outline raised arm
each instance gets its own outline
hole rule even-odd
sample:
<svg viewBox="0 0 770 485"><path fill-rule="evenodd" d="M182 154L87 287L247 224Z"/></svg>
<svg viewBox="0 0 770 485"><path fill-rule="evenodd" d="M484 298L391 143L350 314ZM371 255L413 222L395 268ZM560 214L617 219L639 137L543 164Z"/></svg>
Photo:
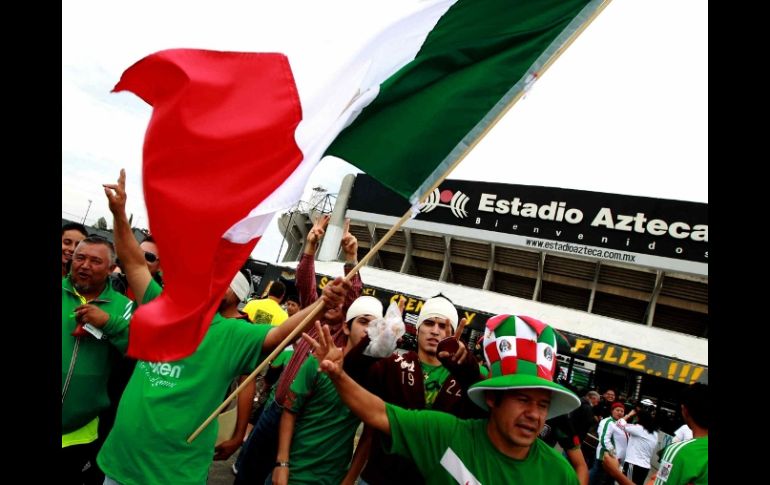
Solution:
<svg viewBox="0 0 770 485"><path fill-rule="evenodd" d="M144 254L132 232L126 214L125 208L127 197L125 189L125 170L121 169L117 184L103 184L105 194L108 200L109 208L113 215L113 234L115 250L127 277L128 283L136 298L137 305L142 303L146 290L152 278L144 258Z"/></svg>
<svg viewBox="0 0 770 485"><path fill-rule="evenodd" d="M320 363L320 370L328 374L337 391L345 405L368 426L390 436L390 425L386 410L384 401L364 388L353 380L343 369L343 354L342 349L335 346L332 339L328 325L321 327L319 322L315 322L319 337L318 342L306 333L302 336L309 342L314 349L314 354Z"/></svg>
<svg viewBox="0 0 770 485"><path fill-rule="evenodd" d="M325 232L325 229L329 221L329 215L323 215L317 219L307 236L305 245L298 265L296 269L296 274L295 281L300 300L300 306L304 308L315 302L317 298L316 281L316 276L314 268L314 258L319 245L320 240Z"/></svg>
<svg viewBox="0 0 770 485"><path fill-rule="evenodd" d="M343 234L340 245L345 255L344 274L347 275L358 262L357 255L358 251L357 238L349 232L350 219L346 218L344 223ZM361 294L363 285L359 270L350 280L351 286L351 291L349 291L343 305L343 312L346 312L354 300L358 298Z"/></svg>
<svg viewBox="0 0 770 485"><path fill-rule="evenodd" d="M267 335L263 344L263 353L273 350L279 344L300 324L307 315L311 313L313 307L306 307L287 319L284 323L279 326L272 328ZM340 277L325 286L322 295L327 308L338 306L343 300L348 290L350 285Z"/></svg>

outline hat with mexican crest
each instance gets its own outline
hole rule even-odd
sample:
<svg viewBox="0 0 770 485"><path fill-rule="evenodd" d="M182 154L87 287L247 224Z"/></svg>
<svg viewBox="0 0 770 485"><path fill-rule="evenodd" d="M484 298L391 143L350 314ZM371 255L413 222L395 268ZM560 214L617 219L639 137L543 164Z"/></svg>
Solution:
<svg viewBox="0 0 770 485"><path fill-rule="evenodd" d="M530 316L496 315L487 320L483 343L484 356L489 368L489 376L484 380L478 382L469 388L468 395L471 400L483 409L488 410L484 395L486 390L497 391L513 389L544 389L552 392L548 418L565 414L579 407L580 401L578 397L566 388L553 382L557 355L556 332L548 325Z"/></svg>

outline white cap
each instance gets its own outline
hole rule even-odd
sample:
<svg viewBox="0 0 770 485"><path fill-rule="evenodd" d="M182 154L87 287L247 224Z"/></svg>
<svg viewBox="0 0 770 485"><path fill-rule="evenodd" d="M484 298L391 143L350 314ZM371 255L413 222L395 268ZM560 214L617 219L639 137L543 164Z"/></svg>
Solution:
<svg viewBox="0 0 770 485"><path fill-rule="evenodd" d="M230 284L230 287L236 296L238 297L239 301L244 301L248 296L250 292L250 285L248 279L239 271L237 271Z"/></svg>
<svg viewBox="0 0 770 485"><path fill-rule="evenodd" d="M450 321L453 331L456 329L458 322L458 314L456 309L452 303L449 300L442 296L437 296L427 300L422 306L416 325L418 329L424 320L438 317L439 318L445 318Z"/></svg>
<svg viewBox="0 0 770 485"><path fill-rule="evenodd" d="M377 298L370 296L361 296L355 300L348 309L346 314L345 321L349 322L353 319L363 315L371 315L379 318L383 318L383 305Z"/></svg>
<svg viewBox="0 0 770 485"><path fill-rule="evenodd" d="M644 398L646 399L641 400L640 403L641 405L646 406L654 406L654 404L652 400Z"/></svg>

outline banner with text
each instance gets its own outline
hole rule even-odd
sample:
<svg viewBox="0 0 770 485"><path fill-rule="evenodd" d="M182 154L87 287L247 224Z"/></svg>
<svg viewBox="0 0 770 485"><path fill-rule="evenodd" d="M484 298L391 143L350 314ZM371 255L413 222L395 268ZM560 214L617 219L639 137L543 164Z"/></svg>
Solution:
<svg viewBox="0 0 770 485"><path fill-rule="evenodd" d="M445 180L419 207L419 214L404 227L490 242L518 246L524 249L581 256L599 260L620 262L653 268L708 275L708 204L547 187L455 180ZM358 174L349 200L347 216L355 220L367 221L391 226L409 207L406 201L365 174Z"/></svg>

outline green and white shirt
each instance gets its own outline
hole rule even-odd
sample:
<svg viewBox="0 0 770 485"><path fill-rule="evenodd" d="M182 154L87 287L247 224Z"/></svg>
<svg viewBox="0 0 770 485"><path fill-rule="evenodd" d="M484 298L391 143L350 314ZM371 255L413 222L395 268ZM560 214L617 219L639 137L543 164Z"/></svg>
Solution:
<svg viewBox="0 0 770 485"><path fill-rule="evenodd" d="M385 404L391 431L391 452L412 459L425 478L427 485L442 485L457 483L465 485L526 484L530 485L547 484L575 485L579 483L575 472L565 458L539 439L535 440L526 459L520 460L514 459L500 452L490 441L486 432L487 420L462 420L445 413L426 410L408 410L389 404Z"/></svg>
<svg viewBox="0 0 770 485"><path fill-rule="evenodd" d="M702 485L708 485L708 436L670 444L664 452L656 478L655 485L683 485L687 484Z"/></svg>

